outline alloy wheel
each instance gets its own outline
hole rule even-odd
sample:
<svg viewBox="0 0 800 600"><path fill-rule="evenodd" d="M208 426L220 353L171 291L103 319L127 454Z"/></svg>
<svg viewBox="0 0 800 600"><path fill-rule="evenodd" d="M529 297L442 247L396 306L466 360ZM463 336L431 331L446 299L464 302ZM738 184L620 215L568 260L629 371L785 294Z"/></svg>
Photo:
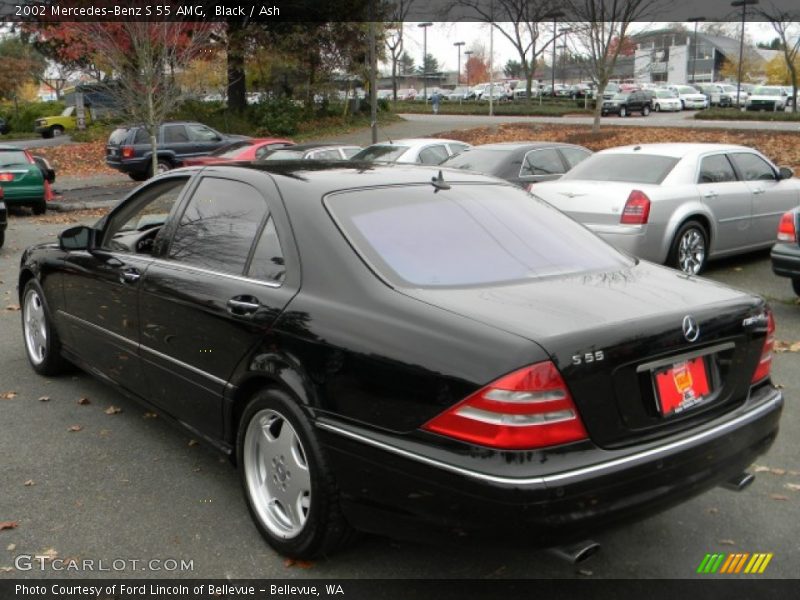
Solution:
<svg viewBox="0 0 800 600"><path fill-rule="evenodd" d="M693 275L699 273L705 263L706 249L705 240L703 234L695 228L691 228L686 230L680 239L678 247L678 263L681 270L686 273Z"/></svg>
<svg viewBox="0 0 800 600"><path fill-rule="evenodd" d="M25 296L23 307L23 323L26 346L30 359L34 364L39 365L43 363L47 356L47 319L42 299L35 289L29 289Z"/></svg>
<svg viewBox="0 0 800 600"><path fill-rule="evenodd" d="M298 536L304 529L311 505L311 479L307 457L304 447L294 428L285 416L273 409L264 409L255 414L249 423L245 434L243 458L246 483L252 505L260 521L269 532L279 538L288 539Z"/></svg>

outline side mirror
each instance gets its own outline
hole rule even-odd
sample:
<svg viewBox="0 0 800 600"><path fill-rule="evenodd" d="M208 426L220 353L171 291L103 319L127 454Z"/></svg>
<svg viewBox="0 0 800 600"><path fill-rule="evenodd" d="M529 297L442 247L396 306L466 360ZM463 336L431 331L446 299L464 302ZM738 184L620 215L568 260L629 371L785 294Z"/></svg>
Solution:
<svg viewBox="0 0 800 600"><path fill-rule="evenodd" d="M63 231L59 236L59 245L62 250L90 250L94 248L96 239L97 230L91 228L86 226L76 226Z"/></svg>
<svg viewBox="0 0 800 600"><path fill-rule="evenodd" d="M780 180L789 179L793 177L794 173L792 169L784 166L779 168L779 178Z"/></svg>

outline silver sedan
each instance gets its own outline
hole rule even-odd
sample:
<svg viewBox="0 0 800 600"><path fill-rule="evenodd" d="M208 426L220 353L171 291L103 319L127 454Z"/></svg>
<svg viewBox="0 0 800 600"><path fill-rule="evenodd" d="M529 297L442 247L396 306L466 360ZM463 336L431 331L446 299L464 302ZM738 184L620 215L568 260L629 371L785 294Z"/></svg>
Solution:
<svg viewBox="0 0 800 600"><path fill-rule="evenodd" d="M771 247L775 240L775 232L782 214L800 204L800 181L794 179L791 169L778 167L756 150L744 146L699 143L695 144L652 144L612 148L597 153L579 164L557 181L537 184L534 194L571 216L617 247L643 259L668 264L690 274L698 274L710 259Z"/></svg>
<svg viewBox="0 0 800 600"><path fill-rule="evenodd" d="M374 144L365 148L351 158L357 161L411 163L429 165L437 165L451 156L456 155L471 145L461 141L435 138L408 138Z"/></svg>

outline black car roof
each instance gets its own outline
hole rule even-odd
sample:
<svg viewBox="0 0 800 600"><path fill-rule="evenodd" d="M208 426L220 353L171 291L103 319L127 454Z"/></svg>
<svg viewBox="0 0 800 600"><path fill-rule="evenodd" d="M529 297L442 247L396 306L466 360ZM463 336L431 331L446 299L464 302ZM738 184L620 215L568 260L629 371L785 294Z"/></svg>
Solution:
<svg viewBox="0 0 800 600"><path fill-rule="evenodd" d="M501 142L489 144L484 144L465 149L462 153L476 150L503 150L510 151L534 148L551 147L574 147L577 145L568 143L549 141L524 141L520 142Z"/></svg>

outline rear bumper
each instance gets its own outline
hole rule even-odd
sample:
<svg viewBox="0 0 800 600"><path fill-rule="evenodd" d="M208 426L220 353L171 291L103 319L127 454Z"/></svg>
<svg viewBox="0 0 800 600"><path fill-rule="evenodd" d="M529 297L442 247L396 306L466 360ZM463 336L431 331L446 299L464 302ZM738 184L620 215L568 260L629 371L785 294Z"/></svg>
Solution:
<svg viewBox="0 0 800 600"><path fill-rule="evenodd" d="M147 171L151 163L150 159L135 159L137 158L123 160L106 158L106 165L121 172L126 174L133 173L141 173Z"/></svg>
<svg viewBox="0 0 800 600"><path fill-rule="evenodd" d="M484 449L453 451L448 459L388 436L364 433L352 427L321 420L317 423L329 452L337 482L343 494L343 508L348 519L358 528L384 534L410 538L487 537L521 541L530 546L551 546L582 538L610 526L650 515L688 499L739 474L770 447L777 434L783 399L780 391L765 385L737 410L695 429L654 442L618 450L602 450L587 442L560 449L560 455L537 452L499 453ZM559 471L567 456L571 457L571 467Z"/></svg>
<svg viewBox="0 0 800 600"><path fill-rule="evenodd" d="M660 241L663 237L660 232L654 231L653 224L643 225L605 225L584 223L589 229L617 248L639 258L658 263L665 263L667 250L663 248Z"/></svg>
<svg viewBox="0 0 800 600"><path fill-rule="evenodd" d="M800 245L784 243L776 243L771 252L772 271L779 276L793 278L800 278Z"/></svg>

